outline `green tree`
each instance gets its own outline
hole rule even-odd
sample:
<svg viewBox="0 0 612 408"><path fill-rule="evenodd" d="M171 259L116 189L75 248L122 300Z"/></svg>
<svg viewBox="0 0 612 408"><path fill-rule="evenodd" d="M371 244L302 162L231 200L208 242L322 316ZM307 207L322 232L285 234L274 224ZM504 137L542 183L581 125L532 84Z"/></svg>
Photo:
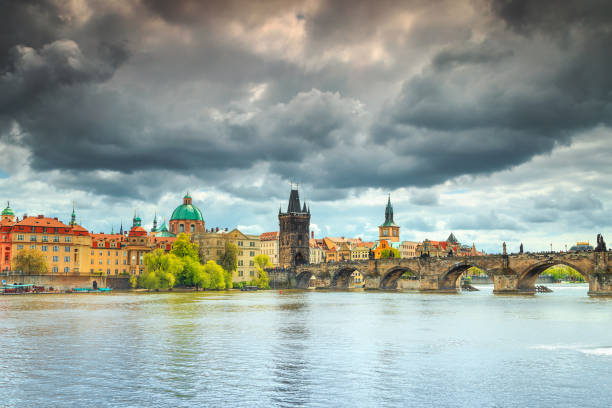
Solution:
<svg viewBox="0 0 612 408"><path fill-rule="evenodd" d="M204 266L204 271L208 274L210 278L210 282L207 288L212 289L226 289L225 276L225 272L223 268L214 261L210 260Z"/></svg>
<svg viewBox="0 0 612 408"><path fill-rule="evenodd" d="M40 251L32 249L22 249L17 254L13 261L13 270L22 272L22 273L30 275L35 274L44 274L48 271L46 258Z"/></svg>
<svg viewBox="0 0 612 408"><path fill-rule="evenodd" d="M172 253L166 254L162 249L156 249L144 255L143 262L145 266L145 271L141 279L142 286L148 289L171 288L175 285L177 275L183 271L184 267L183 261L178 257Z"/></svg>
<svg viewBox="0 0 612 408"><path fill-rule="evenodd" d="M130 274L129 279L129 283L131 288L134 288L138 287L139 283L138 276L134 274Z"/></svg>
<svg viewBox="0 0 612 408"><path fill-rule="evenodd" d="M388 258L399 258L400 256L399 250L395 248L386 248L381 250L381 258L385 259Z"/></svg>
<svg viewBox="0 0 612 408"><path fill-rule="evenodd" d="M552 276L555 281L563 280L584 281L584 277L580 273L574 269L568 266L564 265L556 265L544 271L543 274Z"/></svg>
<svg viewBox="0 0 612 408"><path fill-rule="evenodd" d="M265 269L274 266L270 261L269 256L264 254L260 254L254 257L254 262L258 272L258 278L250 283L260 288L265 289L269 288L269 277Z"/></svg>
<svg viewBox="0 0 612 408"><path fill-rule="evenodd" d="M206 271L204 266L197 261L190 258L185 258L184 263L184 274L186 283L184 284L191 286L195 286L197 291L199 287L200 288L210 288L210 274Z"/></svg>
<svg viewBox="0 0 612 408"><path fill-rule="evenodd" d="M196 243L192 243L188 235L184 233L180 233L177 237L172 246L170 253L180 258L190 257L191 258L197 260L199 259L199 245Z"/></svg>
<svg viewBox="0 0 612 408"><path fill-rule="evenodd" d="M233 243L226 240L225 245L224 251L221 257L220 262L220 266L226 271L233 273L237 268L237 263L238 249L237 245Z"/></svg>

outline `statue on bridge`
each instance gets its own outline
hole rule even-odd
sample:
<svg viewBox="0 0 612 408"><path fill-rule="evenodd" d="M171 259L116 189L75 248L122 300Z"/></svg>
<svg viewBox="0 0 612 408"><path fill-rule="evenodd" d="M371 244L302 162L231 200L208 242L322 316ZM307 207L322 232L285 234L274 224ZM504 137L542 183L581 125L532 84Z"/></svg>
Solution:
<svg viewBox="0 0 612 408"><path fill-rule="evenodd" d="M602 235L598 233L597 238L597 245L595 251L598 252L605 252L607 251L605 242Z"/></svg>
<svg viewBox="0 0 612 408"><path fill-rule="evenodd" d="M507 255L507 249L506 244L504 241L502 246L503 248L503 255Z"/></svg>
<svg viewBox="0 0 612 408"><path fill-rule="evenodd" d="M521 243L519 249L519 253L522 254L523 254L523 243Z"/></svg>
<svg viewBox="0 0 612 408"><path fill-rule="evenodd" d="M449 257L453 257L453 252L452 248L451 248L448 253L447 256Z"/></svg>

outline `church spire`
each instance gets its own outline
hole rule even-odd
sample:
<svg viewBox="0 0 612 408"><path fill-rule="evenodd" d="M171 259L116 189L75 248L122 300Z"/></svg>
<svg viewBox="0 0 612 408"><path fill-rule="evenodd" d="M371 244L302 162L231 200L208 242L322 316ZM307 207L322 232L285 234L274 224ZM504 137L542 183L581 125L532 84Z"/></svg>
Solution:
<svg viewBox="0 0 612 408"><path fill-rule="evenodd" d="M75 206L73 201L72 215L71 213L71 220L69 224L71 226L75 226L77 224L76 221Z"/></svg>

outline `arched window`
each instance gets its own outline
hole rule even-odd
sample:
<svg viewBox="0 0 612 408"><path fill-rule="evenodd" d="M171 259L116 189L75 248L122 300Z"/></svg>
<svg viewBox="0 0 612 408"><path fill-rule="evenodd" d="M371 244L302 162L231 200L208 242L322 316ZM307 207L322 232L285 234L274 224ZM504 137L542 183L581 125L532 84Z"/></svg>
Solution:
<svg viewBox="0 0 612 408"><path fill-rule="evenodd" d="M195 226L196 225L192 224L190 226L190 232L193 233L195 232Z"/></svg>
<svg viewBox="0 0 612 408"><path fill-rule="evenodd" d="M180 227L180 231L181 233L184 232L184 224L180 224L179 229Z"/></svg>

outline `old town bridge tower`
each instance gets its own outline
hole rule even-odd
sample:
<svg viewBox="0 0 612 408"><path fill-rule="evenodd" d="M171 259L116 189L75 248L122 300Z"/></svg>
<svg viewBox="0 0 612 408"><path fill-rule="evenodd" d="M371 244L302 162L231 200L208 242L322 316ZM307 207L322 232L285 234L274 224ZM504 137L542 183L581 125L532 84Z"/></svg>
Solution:
<svg viewBox="0 0 612 408"><path fill-rule="evenodd" d="M279 266L287 268L309 263L309 241L310 219L310 210L304 201L303 207L300 206L300 201L298 191L292 185L287 212L283 213L279 208Z"/></svg>

